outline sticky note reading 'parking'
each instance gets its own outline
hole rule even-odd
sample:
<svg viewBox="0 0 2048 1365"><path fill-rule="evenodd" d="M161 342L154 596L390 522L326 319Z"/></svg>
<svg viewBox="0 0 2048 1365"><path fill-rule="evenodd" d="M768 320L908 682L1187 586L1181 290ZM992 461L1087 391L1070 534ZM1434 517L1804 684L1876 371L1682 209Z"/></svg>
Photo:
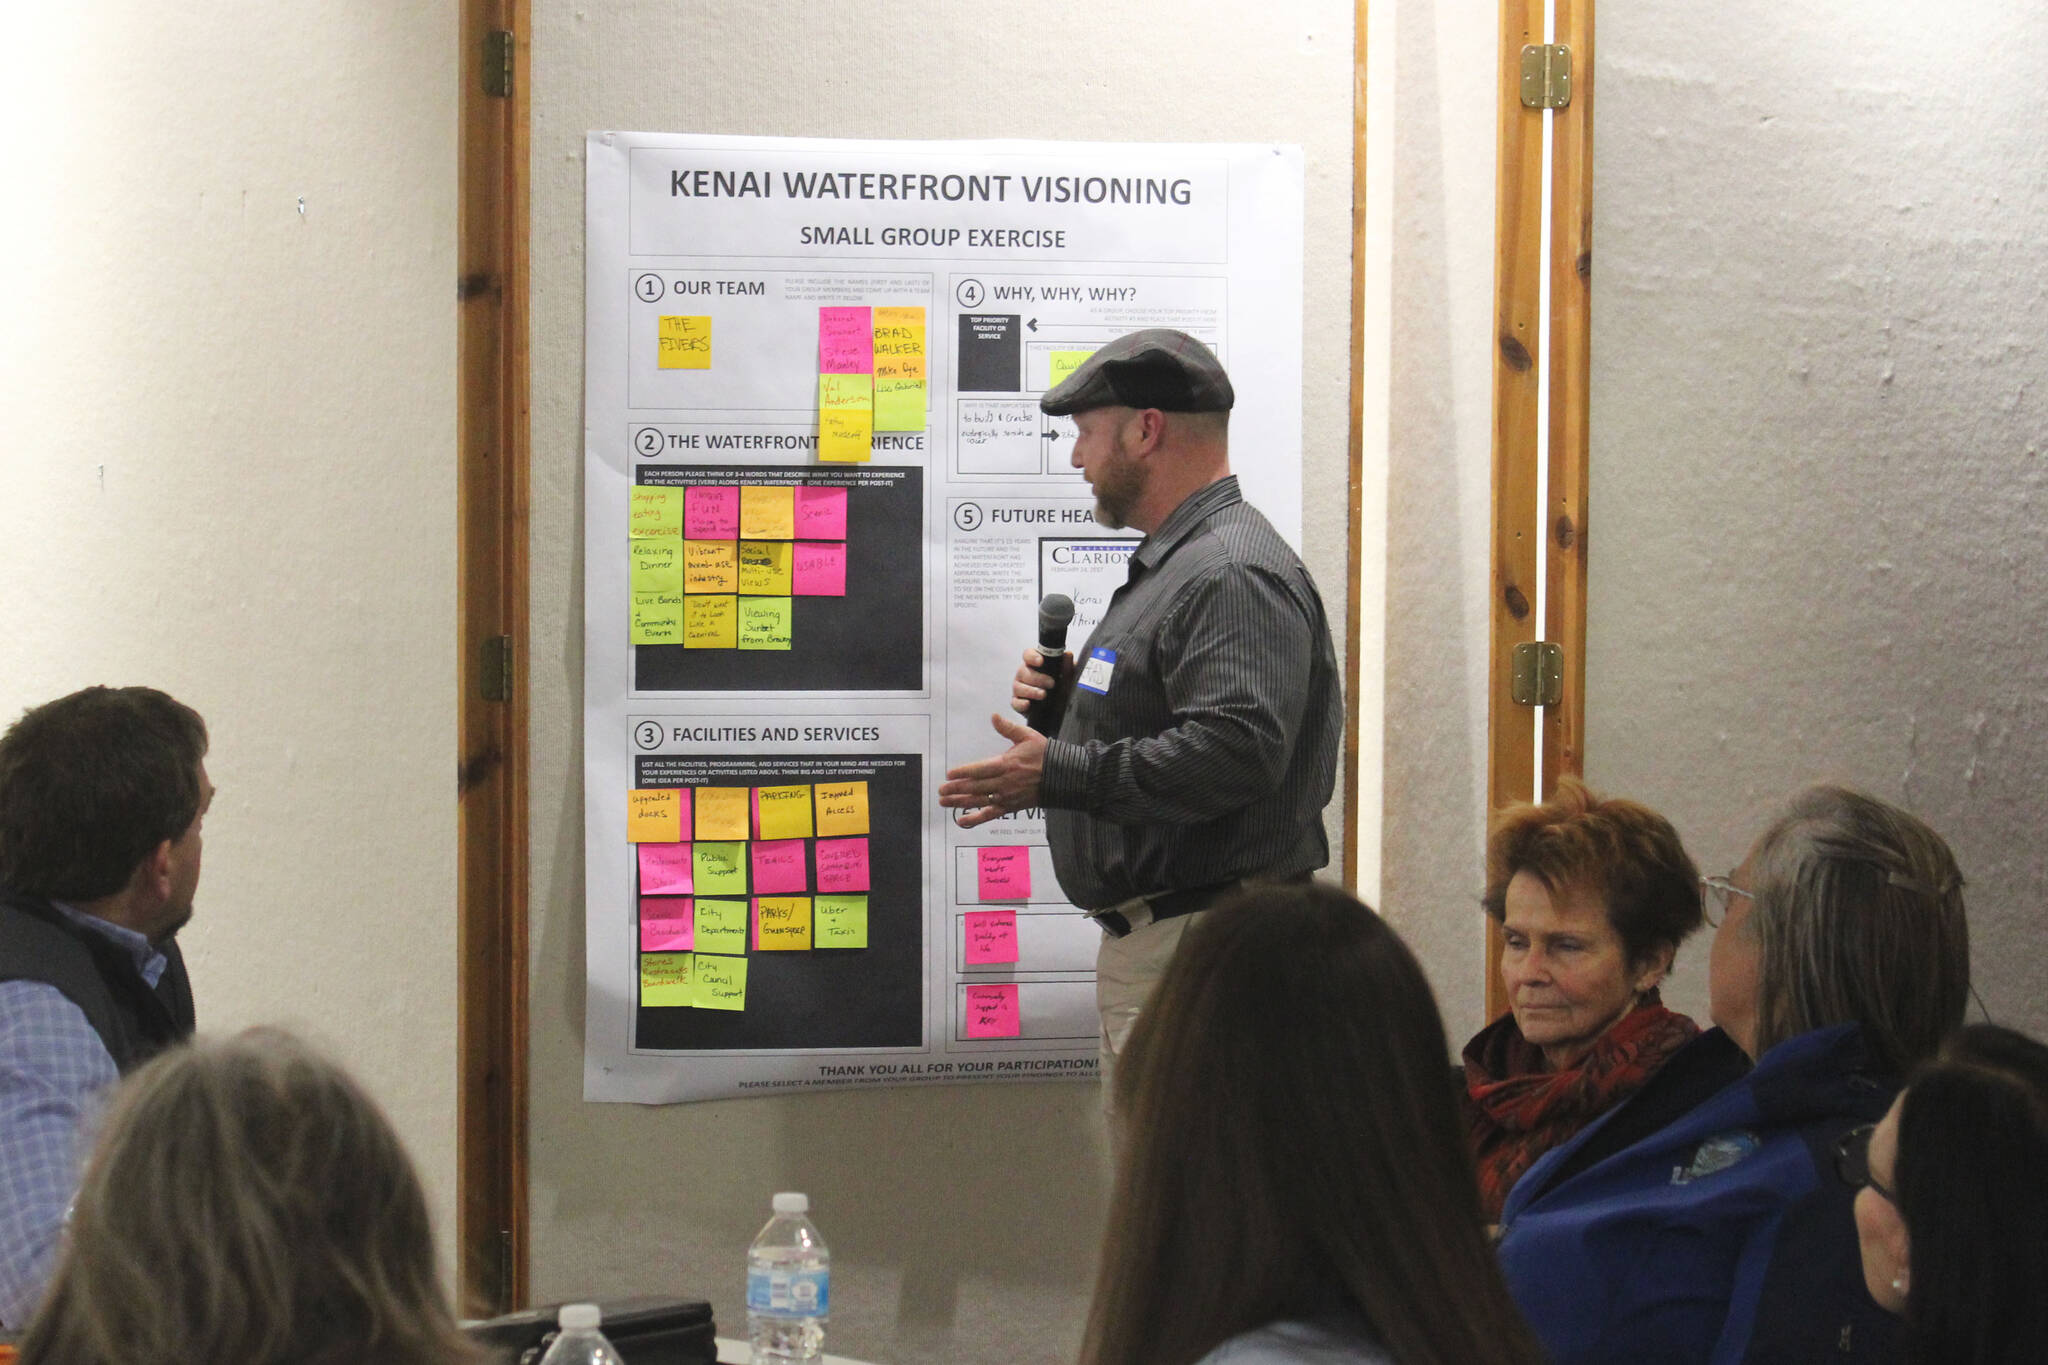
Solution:
<svg viewBox="0 0 2048 1365"><path fill-rule="evenodd" d="M757 789L756 798L759 838L768 840L805 838L813 834L812 787L806 784L789 786L765 786Z"/></svg>

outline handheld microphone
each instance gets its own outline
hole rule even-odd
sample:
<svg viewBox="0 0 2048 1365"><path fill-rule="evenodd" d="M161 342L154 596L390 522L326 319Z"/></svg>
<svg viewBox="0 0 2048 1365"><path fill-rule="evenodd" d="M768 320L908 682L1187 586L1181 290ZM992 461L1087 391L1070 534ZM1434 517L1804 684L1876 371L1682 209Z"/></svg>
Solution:
<svg viewBox="0 0 2048 1365"><path fill-rule="evenodd" d="M1037 650L1044 662L1042 671L1052 676L1054 684L1047 696L1029 703L1025 716L1026 726L1042 734L1051 735L1058 727L1063 709L1060 685L1063 681L1064 657L1069 626L1075 613L1075 603L1065 594L1053 593L1045 596L1039 606Z"/></svg>

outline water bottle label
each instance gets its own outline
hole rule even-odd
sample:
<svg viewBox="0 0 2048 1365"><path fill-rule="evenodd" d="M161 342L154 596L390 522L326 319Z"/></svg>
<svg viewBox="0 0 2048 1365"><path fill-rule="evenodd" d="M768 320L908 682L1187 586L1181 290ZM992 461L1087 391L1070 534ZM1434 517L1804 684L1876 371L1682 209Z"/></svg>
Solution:
<svg viewBox="0 0 2048 1365"><path fill-rule="evenodd" d="M750 1313L772 1316L803 1317L825 1317L829 1311L829 1269L801 1270L749 1268L747 1280L747 1308Z"/></svg>

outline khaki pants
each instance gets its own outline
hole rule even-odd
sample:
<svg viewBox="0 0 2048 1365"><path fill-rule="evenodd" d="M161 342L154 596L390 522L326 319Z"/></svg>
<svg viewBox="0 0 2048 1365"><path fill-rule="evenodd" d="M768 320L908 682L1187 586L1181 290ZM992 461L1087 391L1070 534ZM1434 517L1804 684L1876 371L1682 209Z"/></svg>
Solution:
<svg viewBox="0 0 2048 1365"><path fill-rule="evenodd" d="M1098 951L1096 988L1100 1026L1100 1072L1103 1110L1108 1118L1113 1147L1117 1140L1114 1070L1136 1020L1178 948L1182 936L1203 911L1148 924L1119 939L1105 933Z"/></svg>

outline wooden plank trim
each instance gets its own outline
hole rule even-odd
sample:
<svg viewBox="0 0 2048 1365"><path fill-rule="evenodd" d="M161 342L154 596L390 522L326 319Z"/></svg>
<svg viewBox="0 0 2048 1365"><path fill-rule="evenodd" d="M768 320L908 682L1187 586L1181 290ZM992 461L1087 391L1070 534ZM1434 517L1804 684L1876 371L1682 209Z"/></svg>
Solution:
<svg viewBox="0 0 2048 1365"><path fill-rule="evenodd" d="M1354 45L1349 383L1348 483L1348 533L1345 689L1347 715L1344 751L1344 808L1348 825L1344 842L1343 885L1356 894L1359 874L1357 799L1359 789L1361 719L1360 704L1363 550L1362 538L1364 297L1366 208L1368 0L1356 0L1354 7Z"/></svg>

